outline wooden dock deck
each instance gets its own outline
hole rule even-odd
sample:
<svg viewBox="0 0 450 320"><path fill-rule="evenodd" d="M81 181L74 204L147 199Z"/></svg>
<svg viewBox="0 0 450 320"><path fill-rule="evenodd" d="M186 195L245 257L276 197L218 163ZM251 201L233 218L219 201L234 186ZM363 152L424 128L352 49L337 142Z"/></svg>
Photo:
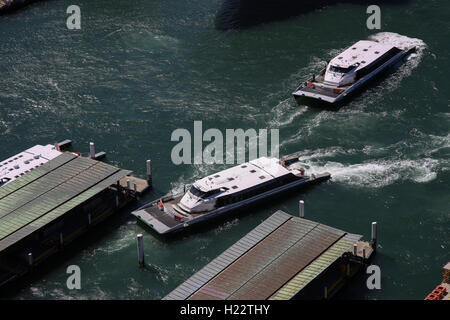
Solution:
<svg viewBox="0 0 450 320"><path fill-rule="evenodd" d="M147 180L142 179L132 176L125 176L119 180L119 185L123 188L128 189L133 192L140 196L151 188Z"/></svg>
<svg viewBox="0 0 450 320"><path fill-rule="evenodd" d="M320 278L333 266L338 262L339 266L352 264L354 271L361 260L357 258L353 261L343 258L344 254L349 257L353 256L353 245L358 243L358 254L366 248L366 260L372 255L373 251L369 250L370 245L359 241L362 236L349 233L312 221L290 215L281 211L278 211L270 217L166 296L165 300L215 300L219 299L242 300L264 300L268 299L283 300L295 298L306 287L311 285L315 279ZM336 281L332 281L329 285L330 289ZM333 293L331 288L329 297ZM324 292L321 286L320 293Z"/></svg>

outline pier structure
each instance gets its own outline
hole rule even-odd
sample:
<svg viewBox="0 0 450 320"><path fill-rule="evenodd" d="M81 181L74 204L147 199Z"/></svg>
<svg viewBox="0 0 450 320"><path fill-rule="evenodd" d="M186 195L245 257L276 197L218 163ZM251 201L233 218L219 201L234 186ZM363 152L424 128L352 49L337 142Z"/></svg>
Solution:
<svg viewBox="0 0 450 320"><path fill-rule="evenodd" d="M361 241L362 236L350 233L303 218L290 215L282 211L278 211L271 216L167 295L164 300L277 300L300 299L328 299L334 296L345 283L368 264L375 252L375 238L370 243Z"/></svg>
<svg viewBox="0 0 450 320"><path fill-rule="evenodd" d="M442 283L440 284L428 294L424 300L450 300L450 260L443 268L443 276Z"/></svg>
<svg viewBox="0 0 450 320"><path fill-rule="evenodd" d="M82 157L70 152L63 152L62 154L37 167L0 188L0 286L5 284L27 273L47 258L59 251L82 234L135 199L149 188L148 181L130 176L131 172L87 157Z"/></svg>

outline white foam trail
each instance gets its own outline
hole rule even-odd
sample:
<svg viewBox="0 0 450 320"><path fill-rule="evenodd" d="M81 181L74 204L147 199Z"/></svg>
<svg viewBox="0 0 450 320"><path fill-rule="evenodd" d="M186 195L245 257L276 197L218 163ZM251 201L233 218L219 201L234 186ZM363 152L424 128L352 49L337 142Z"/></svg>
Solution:
<svg viewBox="0 0 450 320"><path fill-rule="evenodd" d="M407 36L391 32L381 32L368 37L371 40L376 41L380 43L393 45L403 50L408 49L412 47L416 47L417 51L422 52L426 47L425 42L420 39L416 38L411 38Z"/></svg>
<svg viewBox="0 0 450 320"><path fill-rule="evenodd" d="M96 254L101 253L111 254L117 252L134 245L135 233L134 227L130 226L135 223L131 222L124 225L120 226L119 230L114 234L114 238L106 242L106 245L98 247L93 250L83 252L83 255L88 258L94 257Z"/></svg>
<svg viewBox="0 0 450 320"><path fill-rule="evenodd" d="M307 121L300 124L302 127L291 137L287 139L280 140L280 148L281 148L288 144L295 143L304 138L312 135L314 129L319 127L322 123L328 121L326 120L332 119L336 117L336 115L327 111L322 111L314 116L312 119L308 119ZM335 122L335 120L332 121Z"/></svg>
<svg viewBox="0 0 450 320"><path fill-rule="evenodd" d="M323 160L323 158L329 157L343 152L340 148L331 149L319 150L315 152L309 152L299 157L300 162L294 166L305 168L308 172L313 173L330 172L333 181L354 186L379 188L389 185L397 181L411 180L417 182L427 182L436 178L440 165L440 161L432 158L425 158L413 160L392 159L370 160L357 164L344 164L339 162Z"/></svg>
<svg viewBox="0 0 450 320"><path fill-rule="evenodd" d="M418 66L422 59L425 51L427 47L426 43L420 39L414 38L410 38L406 36L395 33L389 32L383 32L375 34L369 37L369 39L382 43L392 45L404 50L414 47L416 48L415 52L409 55L405 65L401 66L395 73L387 82L389 89L393 89L397 88L401 80L406 77L411 75L412 71Z"/></svg>

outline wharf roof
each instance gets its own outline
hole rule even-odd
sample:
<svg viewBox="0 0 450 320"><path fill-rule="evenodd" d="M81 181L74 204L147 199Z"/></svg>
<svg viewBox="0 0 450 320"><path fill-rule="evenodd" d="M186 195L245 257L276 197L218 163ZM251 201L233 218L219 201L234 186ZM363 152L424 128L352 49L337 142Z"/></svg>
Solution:
<svg viewBox="0 0 450 320"><path fill-rule="evenodd" d="M85 202L110 186L131 172L88 158L80 157L70 153L64 153L59 156L47 162L1 188L0 189L0 251L14 244L58 218L62 216L72 209Z"/></svg>
<svg viewBox="0 0 450 320"><path fill-rule="evenodd" d="M169 300L194 300L198 299L207 300L237 299L254 300L277 299L291 299L313 280L324 272L360 239L361 235L351 234L344 231L302 218L292 216L282 211L278 211L271 216L167 295L164 299Z"/></svg>

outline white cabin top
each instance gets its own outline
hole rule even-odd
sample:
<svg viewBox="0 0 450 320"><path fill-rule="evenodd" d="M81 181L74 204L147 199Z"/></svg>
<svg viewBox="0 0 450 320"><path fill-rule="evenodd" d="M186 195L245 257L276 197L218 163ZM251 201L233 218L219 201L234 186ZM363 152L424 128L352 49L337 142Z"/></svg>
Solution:
<svg viewBox="0 0 450 320"><path fill-rule="evenodd" d="M232 193L243 190L284 175L291 173L291 171L282 166L278 158L272 158L262 157L239 165L219 172L201 179L194 183L194 187L204 192L224 188L228 189L226 193Z"/></svg>
<svg viewBox="0 0 450 320"><path fill-rule="evenodd" d="M37 145L7 159L0 162L0 187L14 180L62 154L62 152L58 151L55 146L49 144L45 146Z"/></svg>
<svg viewBox="0 0 450 320"><path fill-rule="evenodd" d="M351 46L341 53L336 57L331 60L329 64L332 66L346 69L359 63L358 69L362 68L368 65L374 61L393 48L394 46L387 44L383 44L378 42L367 40L360 40Z"/></svg>

